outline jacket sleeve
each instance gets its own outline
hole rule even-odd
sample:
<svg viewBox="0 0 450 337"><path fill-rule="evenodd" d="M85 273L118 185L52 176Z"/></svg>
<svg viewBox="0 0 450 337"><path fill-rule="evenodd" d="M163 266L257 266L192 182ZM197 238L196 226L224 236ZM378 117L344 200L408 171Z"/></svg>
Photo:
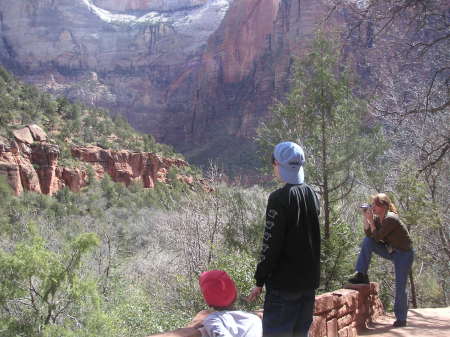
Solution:
<svg viewBox="0 0 450 337"><path fill-rule="evenodd" d="M210 315L204 320L203 327L201 330L202 334L203 337L233 337L225 326L221 318L215 315Z"/></svg>
<svg viewBox="0 0 450 337"><path fill-rule="evenodd" d="M383 221L380 227L375 230L372 234L373 238L378 241L384 241L385 238L401 224L394 218L386 217Z"/></svg>
<svg viewBox="0 0 450 337"><path fill-rule="evenodd" d="M255 272L256 285L262 287L271 273L277 265L282 251L286 228L286 212L277 201L272 194L269 198L266 213L266 220L260 259Z"/></svg>

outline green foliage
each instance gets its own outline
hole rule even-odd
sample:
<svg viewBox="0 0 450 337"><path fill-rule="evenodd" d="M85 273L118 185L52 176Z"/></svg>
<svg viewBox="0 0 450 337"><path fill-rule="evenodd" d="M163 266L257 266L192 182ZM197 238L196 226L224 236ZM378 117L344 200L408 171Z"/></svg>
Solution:
<svg viewBox="0 0 450 337"><path fill-rule="evenodd" d="M106 318L113 331L115 336L146 336L150 334L158 333L175 329L186 325L192 317L191 311L175 309L167 306L164 303L157 295L148 293L138 286L134 285L128 285L121 281L117 280L111 290L114 294L112 301L104 302L104 312L108 313Z"/></svg>
<svg viewBox="0 0 450 337"><path fill-rule="evenodd" d="M395 188L396 194L396 204L400 207L402 219L403 219L409 228L413 227L422 222L429 220L431 225L437 220L433 218L433 204L427 199L426 192L426 187L423 181L418 178L416 171L417 169L412 163L404 162L400 167L399 174Z"/></svg>
<svg viewBox="0 0 450 337"><path fill-rule="evenodd" d="M4 176L0 175L0 209L5 210L7 210L11 201L12 197L12 191ZM5 224L8 219L4 211L0 213L0 227Z"/></svg>
<svg viewBox="0 0 450 337"><path fill-rule="evenodd" d="M245 252L254 256L259 256L259 250L255 247L259 247L262 239L265 221L265 206L266 200L262 198L257 199L252 196L262 192L256 188L250 190L234 189L222 189L223 197L229 200L229 217L224 227L224 242L227 247Z"/></svg>
<svg viewBox="0 0 450 337"><path fill-rule="evenodd" d="M341 287L345 284L349 274L353 272L354 263L357 255L358 246L355 247L355 242L358 242L361 232L361 230L356 232L346 223L341 222L334 225L329 240L322 240L321 263L321 284L320 291L327 292L332 291Z"/></svg>
<svg viewBox="0 0 450 337"><path fill-rule="evenodd" d="M236 309L241 310L254 311L262 306L262 296L257 301L249 303L244 298L249 295L255 284L254 277L255 267L257 263L256 257L244 251L233 249L232 250L226 251L218 255L216 260L210 265L208 269L218 269L226 271L235 282L239 294L237 300L234 305Z"/></svg>
<svg viewBox="0 0 450 337"><path fill-rule="evenodd" d="M80 234L59 251L53 251L48 248L43 238L30 232L30 239L18 243L12 251L0 250L0 297L1 325L7 335L28 336L55 336L55 330L60 334L68 328L76 329L80 326L86 329L92 313L98 312L98 295L95 283L87 278L82 277L79 273L82 257L99 244L99 239L94 233L88 233ZM90 331L91 334L98 331Z"/></svg>
<svg viewBox="0 0 450 337"><path fill-rule="evenodd" d="M8 83L12 81L12 77L10 73L2 66L0 66L0 77L2 81Z"/></svg>

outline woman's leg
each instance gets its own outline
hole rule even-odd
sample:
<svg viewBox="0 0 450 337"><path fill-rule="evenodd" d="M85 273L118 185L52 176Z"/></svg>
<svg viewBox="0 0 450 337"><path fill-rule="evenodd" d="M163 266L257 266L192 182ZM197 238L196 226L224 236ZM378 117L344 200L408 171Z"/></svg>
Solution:
<svg viewBox="0 0 450 337"><path fill-rule="evenodd" d="M395 272L395 296L394 311L397 321L406 321L408 308L408 300L406 288L408 275L412 265L413 259L414 254L412 250L406 252L397 250L392 254L394 258Z"/></svg>
<svg viewBox="0 0 450 337"><path fill-rule="evenodd" d="M367 274L370 264L372 253L375 253L380 256L387 259L392 260L392 256L388 252L385 246L382 244L369 237L365 237L362 243L360 252L356 264L356 268L355 266L356 271L365 274Z"/></svg>

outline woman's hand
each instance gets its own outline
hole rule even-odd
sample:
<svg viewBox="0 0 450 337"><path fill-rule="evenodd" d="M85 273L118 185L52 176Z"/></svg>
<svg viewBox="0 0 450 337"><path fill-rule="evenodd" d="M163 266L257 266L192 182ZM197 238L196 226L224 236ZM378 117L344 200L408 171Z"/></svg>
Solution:
<svg viewBox="0 0 450 337"><path fill-rule="evenodd" d="M370 209L365 213L367 213L366 216L368 223L372 232L376 231L376 226L374 220L373 214L373 210L371 209Z"/></svg>
<svg viewBox="0 0 450 337"><path fill-rule="evenodd" d="M369 227L372 232L376 230L376 228L373 217L373 212L371 208L368 208L364 213L364 222L367 227Z"/></svg>

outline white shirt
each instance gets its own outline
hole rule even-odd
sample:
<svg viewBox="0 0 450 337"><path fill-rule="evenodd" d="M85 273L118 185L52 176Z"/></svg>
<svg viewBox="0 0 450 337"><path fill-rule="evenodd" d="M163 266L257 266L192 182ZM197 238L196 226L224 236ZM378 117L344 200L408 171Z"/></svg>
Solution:
<svg viewBox="0 0 450 337"><path fill-rule="evenodd" d="M218 311L209 315L204 319L203 326L200 330L202 334L202 337L262 337L262 322L260 318L253 314L241 311Z"/></svg>

